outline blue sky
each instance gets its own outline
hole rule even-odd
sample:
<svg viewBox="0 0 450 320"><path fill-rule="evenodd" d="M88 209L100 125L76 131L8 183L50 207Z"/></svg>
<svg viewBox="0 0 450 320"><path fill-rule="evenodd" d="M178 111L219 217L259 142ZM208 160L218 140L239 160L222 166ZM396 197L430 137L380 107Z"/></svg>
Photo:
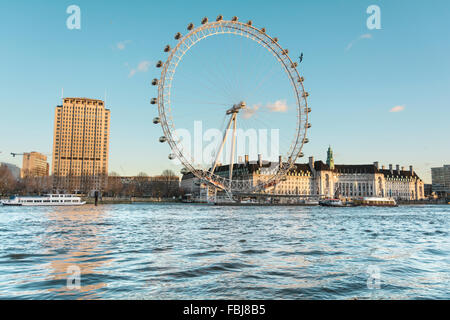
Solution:
<svg viewBox="0 0 450 320"><path fill-rule="evenodd" d="M413 165L426 182L430 181L430 167L441 165L450 161L449 125L450 113L450 2L442 0L429 3L414 1L228 1L224 2L212 1L5 1L0 2L1 39L0 62L0 137L0 161L21 164L21 159L10 157L9 152L38 151L51 154L54 109L60 102L62 87L66 96L103 98L107 89L107 104L111 111L110 170L126 176L143 172L156 175L166 168L179 169L166 159L170 148L157 142L162 130L150 123L157 110L147 102L157 93L150 85L151 79L159 75L153 63L165 57L162 50L165 45L175 43L173 37L176 32L184 32L189 21L198 25L204 16L214 19L219 13L229 18L235 15L244 20L252 19L255 25L266 27L269 34L277 36L283 46L294 52L305 52L301 70L305 78L305 86L310 93L311 121L313 126L308 134L310 141L303 153L325 160L328 144L335 150L335 163L371 163ZM375 3L381 7L381 30L368 30L366 26L366 7ZM81 30L66 29L66 7L76 3L81 9Z"/></svg>

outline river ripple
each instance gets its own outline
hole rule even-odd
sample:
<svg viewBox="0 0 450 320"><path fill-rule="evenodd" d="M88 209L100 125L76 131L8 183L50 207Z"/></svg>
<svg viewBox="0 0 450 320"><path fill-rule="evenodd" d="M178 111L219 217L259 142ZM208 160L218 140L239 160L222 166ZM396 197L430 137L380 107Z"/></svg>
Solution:
<svg viewBox="0 0 450 320"><path fill-rule="evenodd" d="M68 208L23 208L0 207L0 299L355 299L450 299L450 294L450 214L450 206L403 206L395 208L252 207L225 207L183 204L126 204ZM74 266L81 270L81 289L67 288L67 277Z"/></svg>

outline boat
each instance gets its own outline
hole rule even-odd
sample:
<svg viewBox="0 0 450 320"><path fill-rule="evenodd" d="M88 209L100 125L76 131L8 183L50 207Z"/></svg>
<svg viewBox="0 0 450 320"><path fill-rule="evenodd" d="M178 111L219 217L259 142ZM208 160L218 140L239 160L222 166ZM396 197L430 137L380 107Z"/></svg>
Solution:
<svg viewBox="0 0 450 320"><path fill-rule="evenodd" d="M364 198L354 200L355 203L362 206L375 206L390 207L394 207L398 206L396 202L393 198L373 197L362 197Z"/></svg>
<svg viewBox="0 0 450 320"><path fill-rule="evenodd" d="M347 201L343 202L342 200L338 199L326 199L319 201L319 204L322 206L335 207L355 207L361 205L352 201Z"/></svg>
<svg viewBox="0 0 450 320"><path fill-rule="evenodd" d="M11 196L10 199L1 201L2 205L9 206L78 206L83 205L87 202L81 200L81 198L75 195L67 194L48 194L41 196Z"/></svg>
<svg viewBox="0 0 450 320"><path fill-rule="evenodd" d="M319 205L323 206L334 207L343 207L345 206L341 200L339 199L324 199L319 201Z"/></svg>

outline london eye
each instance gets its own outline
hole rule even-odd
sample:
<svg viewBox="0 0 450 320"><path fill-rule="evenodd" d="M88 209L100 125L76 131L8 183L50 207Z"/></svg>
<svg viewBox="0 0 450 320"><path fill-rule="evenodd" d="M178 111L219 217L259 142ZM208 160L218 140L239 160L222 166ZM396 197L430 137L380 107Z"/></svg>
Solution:
<svg viewBox="0 0 450 320"><path fill-rule="evenodd" d="M204 17L199 26L189 23L185 34L178 32L174 34L175 45L168 44L162 49L168 58L156 62L156 67L162 69L158 78L153 79L152 83L158 90L157 97L151 99L151 104L158 107L158 116L153 119L153 123L161 125L163 134L158 140L162 143L167 143L171 150L168 156L170 160L178 160L183 173L190 172L208 186L226 192L229 196L239 193L250 193L268 189L280 182L294 165L298 157L303 157L302 148L308 141L307 132L311 125L308 120L311 110L308 106L307 99L308 95L304 87L304 78L300 75L297 62L291 59L288 50L280 45L278 38L269 36L265 28L257 28L252 21L242 22L236 17L226 21L220 14L213 22ZM238 130L254 129L258 132L281 130L274 145L278 143L279 158L278 165L266 166L265 179L253 179L248 171L240 170L243 156L248 164L248 153L254 159L261 156L260 151L251 151L252 145L238 148L238 142L244 140L238 134ZM220 137L209 146L207 153L208 157L198 160L192 146L180 132L180 128L189 128L191 120L200 120L212 127L219 128ZM202 46L205 41L215 45L210 47ZM182 68L186 60L186 64L192 63L190 67ZM205 84L203 89L198 89L201 83ZM205 69L204 74L199 73L201 68ZM289 96L282 100L279 95ZM280 86L274 84L279 79ZM256 61L261 54L262 60ZM218 52L223 56L217 57ZM178 74L184 72L183 76Z"/></svg>

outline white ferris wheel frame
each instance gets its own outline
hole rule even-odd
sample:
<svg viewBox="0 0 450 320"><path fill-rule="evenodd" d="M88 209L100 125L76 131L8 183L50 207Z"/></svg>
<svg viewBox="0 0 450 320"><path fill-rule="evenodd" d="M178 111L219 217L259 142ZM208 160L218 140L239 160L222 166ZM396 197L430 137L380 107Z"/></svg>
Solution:
<svg viewBox="0 0 450 320"><path fill-rule="evenodd" d="M192 24L188 27L189 33L184 36L178 33L175 37L178 41L177 45L173 48L165 51L169 51L169 55L165 63L158 66L162 68L161 75L158 83L158 96L157 100L160 123L165 137L173 153L177 157L187 170L200 179L219 189L229 192L255 192L275 185L282 180L286 173L294 166L296 159L303 156L301 151L304 144L308 142L306 136L308 128L311 126L308 121L308 115L311 110L308 106L307 99L308 93L304 90L303 79L297 69L297 63L292 62L287 49L282 48L278 43L278 39L268 36L264 28L260 29L255 28L250 21L246 23L239 22L236 18L232 20L225 20L219 19L209 23L205 17L200 26L194 28ZM181 140L177 137L171 111L171 88L177 67L186 53L190 48L203 39L220 34L233 34L253 40L271 52L280 63L287 74L294 89L297 102L297 119L296 134L281 167L269 179L255 184L251 181L243 180L231 180L208 171L196 168L193 159L187 160L180 145Z"/></svg>

